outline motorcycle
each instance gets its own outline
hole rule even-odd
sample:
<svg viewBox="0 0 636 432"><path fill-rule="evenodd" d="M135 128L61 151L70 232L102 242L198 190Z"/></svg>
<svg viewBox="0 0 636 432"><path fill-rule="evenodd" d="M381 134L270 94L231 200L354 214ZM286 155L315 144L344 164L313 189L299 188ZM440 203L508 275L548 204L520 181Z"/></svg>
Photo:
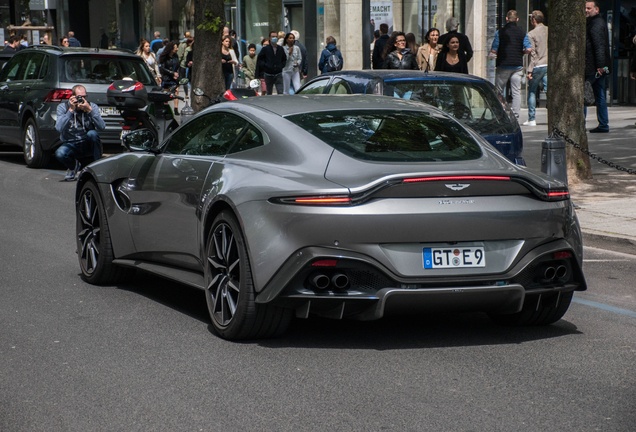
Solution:
<svg viewBox="0 0 636 432"><path fill-rule="evenodd" d="M204 108L220 103L239 99L243 98L259 96L259 95L256 89L260 88L260 81L256 79L250 81L249 88L233 88L225 91L213 99L204 93L202 89L198 88L194 88L192 92L197 96L208 98L208 104Z"/></svg>
<svg viewBox="0 0 636 432"><path fill-rule="evenodd" d="M167 89L162 89L158 87L153 87L148 91L140 82L129 80L113 81L107 92L108 102L118 108L123 119L120 139L132 131L142 129L149 129L155 136L156 142L160 143L174 130L179 126L172 109L167 102L175 99L184 100L184 98L174 94L179 85L187 85L188 79L182 79L179 83Z"/></svg>

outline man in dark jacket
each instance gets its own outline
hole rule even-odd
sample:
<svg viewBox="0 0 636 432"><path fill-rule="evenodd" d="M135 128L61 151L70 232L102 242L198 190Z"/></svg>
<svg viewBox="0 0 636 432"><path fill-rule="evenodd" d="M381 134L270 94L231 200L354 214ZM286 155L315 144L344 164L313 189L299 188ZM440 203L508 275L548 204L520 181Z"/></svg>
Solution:
<svg viewBox="0 0 636 432"><path fill-rule="evenodd" d="M599 0L586 2L586 15L587 19L586 28L585 76L585 80L591 82L594 93L597 111L597 117L599 124L596 128L590 130L591 133L605 133L609 132L609 121L605 93L606 76L609 72L610 59L608 33L607 25L605 21L599 14ZM584 112L587 113L586 107Z"/></svg>
<svg viewBox="0 0 636 432"><path fill-rule="evenodd" d="M17 35L12 35L8 38L8 42L5 47L3 51L3 52L8 53L16 53L18 48L20 44L20 39Z"/></svg>
<svg viewBox="0 0 636 432"><path fill-rule="evenodd" d="M267 95L271 95L274 85L276 86L277 94L283 94L283 88L282 71L286 63L287 58L283 48L277 45L278 40L276 31L270 31L270 44L263 47L258 55L256 70L256 76L264 75Z"/></svg>
<svg viewBox="0 0 636 432"><path fill-rule="evenodd" d="M496 64L496 68L495 85L498 91L503 94L508 82L510 81L512 97L512 107L513 111L518 118L521 105L521 81L523 74L523 55L532 52L532 45L527 35L521 28L517 27L518 16L516 10L509 10L506 16L507 23L501 30L497 31L491 48L491 52L497 55Z"/></svg>
<svg viewBox="0 0 636 432"><path fill-rule="evenodd" d="M388 34L389 28L387 24L383 23L384 24L380 24L380 38L375 41L374 49L372 56L372 69L383 69L384 59L382 56L386 44L389 39L389 35Z"/></svg>
<svg viewBox="0 0 636 432"><path fill-rule="evenodd" d="M458 52L462 52L466 56L467 62L470 61L474 53L468 37L464 34L458 33L458 29L459 23L457 18L451 16L446 22L446 29L447 33L439 37L438 42L440 46L444 47L451 37L457 37L459 41L459 48Z"/></svg>
<svg viewBox="0 0 636 432"><path fill-rule="evenodd" d="M75 35L73 31L69 31L68 34L69 47L81 47L81 44L78 39L75 38Z"/></svg>

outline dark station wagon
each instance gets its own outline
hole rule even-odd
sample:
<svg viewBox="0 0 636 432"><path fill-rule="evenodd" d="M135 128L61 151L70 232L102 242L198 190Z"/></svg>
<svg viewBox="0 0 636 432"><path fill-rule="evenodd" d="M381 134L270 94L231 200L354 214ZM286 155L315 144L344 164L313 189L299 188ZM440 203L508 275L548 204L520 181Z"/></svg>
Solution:
<svg viewBox="0 0 636 432"><path fill-rule="evenodd" d="M97 104L106 124L105 130L99 132L103 144L120 144L121 118L117 109L108 105L107 90L113 81L128 77L138 81L147 86L157 85L145 63L140 57L129 52L88 48L64 48L38 45L24 49L15 54L4 66L0 72L0 125L2 129L1 144L21 147L28 167L41 167L47 164L55 149L61 145L60 134L55 128L58 104L66 102L70 98L72 86L80 84L86 88L88 101Z"/></svg>

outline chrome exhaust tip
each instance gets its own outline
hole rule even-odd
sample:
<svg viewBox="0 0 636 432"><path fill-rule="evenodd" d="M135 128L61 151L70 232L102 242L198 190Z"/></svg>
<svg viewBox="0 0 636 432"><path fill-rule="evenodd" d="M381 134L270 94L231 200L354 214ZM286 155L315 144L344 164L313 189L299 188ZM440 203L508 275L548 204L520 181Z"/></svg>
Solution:
<svg viewBox="0 0 636 432"><path fill-rule="evenodd" d="M331 279L331 283L338 289L344 289L349 283L348 276L342 273L337 273L333 275Z"/></svg>
<svg viewBox="0 0 636 432"><path fill-rule="evenodd" d="M554 267L547 267L544 272L544 278L550 280L554 279L555 275L556 275L556 271Z"/></svg>
<svg viewBox="0 0 636 432"><path fill-rule="evenodd" d="M319 289L325 289L329 286L330 282L330 280L328 276L324 274L318 273L316 274L312 274L309 278L309 280L310 284Z"/></svg>
<svg viewBox="0 0 636 432"><path fill-rule="evenodd" d="M556 268L556 273L555 271L556 278L560 279L565 277L567 274L567 267L563 265L561 265Z"/></svg>

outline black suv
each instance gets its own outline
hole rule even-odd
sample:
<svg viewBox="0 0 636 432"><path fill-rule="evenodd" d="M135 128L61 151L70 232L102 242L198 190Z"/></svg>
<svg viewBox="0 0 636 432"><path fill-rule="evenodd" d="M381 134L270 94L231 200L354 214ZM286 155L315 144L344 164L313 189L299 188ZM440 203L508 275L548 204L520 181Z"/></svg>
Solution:
<svg viewBox="0 0 636 432"><path fill-rule="evenodd" d="M105 130L99 132L103 144L116 144L120 142L121 126L119 112L115 107L108 106L107 89L113 81L129 77L147 86L157 85L145 63L140 57L128 52L87 48L63 48L52 46L34 46L19 51L5 64L0 73L0 123L2 130L0 140L3 144L20 146L23 150L26 164L30 167L41 167L46 165L54 151L61 143L59 133L55 128L57 108L60 103L64 103L70 98L72 86L80 83L86 88L88 101L96 103L106 124Z"/></svg>

